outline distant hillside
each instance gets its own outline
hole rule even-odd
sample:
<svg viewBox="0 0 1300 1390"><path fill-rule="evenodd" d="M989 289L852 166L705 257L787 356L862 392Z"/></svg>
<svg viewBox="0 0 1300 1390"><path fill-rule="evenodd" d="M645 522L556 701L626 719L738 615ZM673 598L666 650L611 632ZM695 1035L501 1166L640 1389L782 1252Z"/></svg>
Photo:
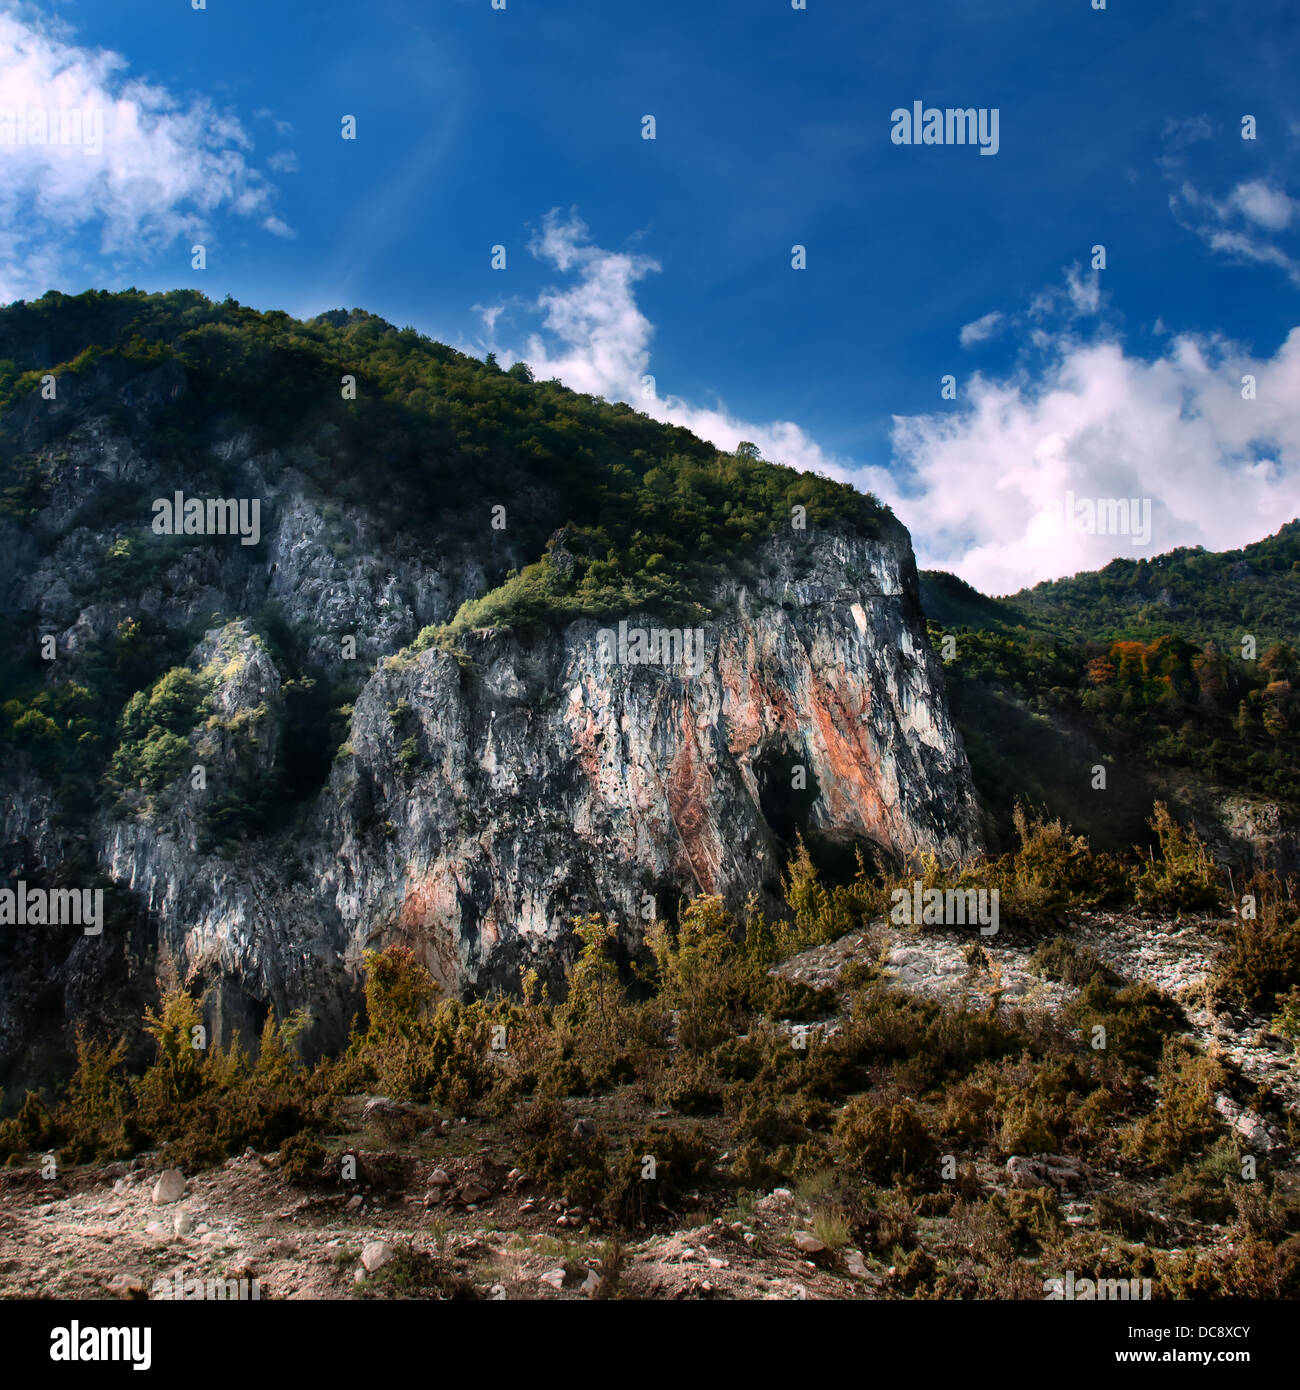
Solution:
<svg viewBox="0 0 1300 1390"><path fill-rule="evenodd" d="M1186 796L1189 810L1230 793L1273 799L1293 808L1300 800L1300 707L1297 695L1297 635L1300 631L1300 522L1292 521L1268 538L1237 551L1214 553L1184 547L1146 561L1115 560L1099 571L1042 584L1001 599L988 598L949 572L924 571L920 596L936 642L946 633L956 637L956 654L946 665L954 715L962 732L982 799L1005 835L1016 798L1051 807L1104 842L1126 843L1141 835L1148 807L1156 794ZM1108 766L1106 795L1095 794L1090 779L1098 762Z"/></svg>
<svg viewBox="0 0 1300 1390"><path fill-rule="evenodd" d="M1265 539L1236 551L1212 552L1185 546L1147 560L1115 559L1100 570L1040 584L1004 598L989 598L945 570L921 572L922 601L929 618L944 625L1001 632L1024 627L1078 640L1110 641L1122 639L1149 641L1161 635L1178 635L1193 641L1237 645L1244 634L1252 634L1261 648L1276 641L1295 641L1300 620L1300 520L1293 520Z"/></svg>

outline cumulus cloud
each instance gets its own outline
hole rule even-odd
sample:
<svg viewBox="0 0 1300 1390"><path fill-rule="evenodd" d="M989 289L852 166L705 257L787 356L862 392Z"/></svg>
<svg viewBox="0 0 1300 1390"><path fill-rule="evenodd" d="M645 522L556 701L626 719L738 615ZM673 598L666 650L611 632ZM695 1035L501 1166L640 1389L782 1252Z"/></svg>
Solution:
<svg viewBox="0 0 1300 1390"><path fill-rule="evenodd" d="M208 236L212 217L222 209L255 220L275 235L289 235L289 227L273 213L275 190L247 160L252 143L240 123L201 98L182 103L165 89L128 76L126 59L114 52L76 46L65 26L10 7L0 15L0 302L39 294L56 283L73 262L76 239L89 232L99 255L139 261L183 238Z"/></svg>
<svg viewBox="0 0 1300 1390"><path fill-rule="evenodd" d="M961 346L970 347L988 340L996 335L1003 320L1001 312L993 311L963 326L959 335Z"/></svg>
<svg viewBox="0 0 1300 1390"><path fill-rule="evenodd" d="M655 418L681 425L731 451L743 438L757 443L764 456L852 482L886 500L910 529L920 564L952 570L988 593L1006 593L1042 580L1098 567L1118 555L1147 558L1178 545L1231 548L1260 538L1300 511L1300 326L1271 358L1259 358L1225 339L1176 336L1151 360L1127 354L1114 330L1097 319L1088 343L1075 335L1080 317L1103 306L1096 276L1068 267L1063 284L1036 296L1031 313L1002 315L1004 330L1031 331L1041 356L998 379L975 373L955 410L893 419L891 463L863 467L827 453L794 421L745 421L722 405L703 406L659 393L650 370L653 326L636 303L636 284L659 267L651 257L598 248L580 218L551 213L531 245L537 257L572 281L545 290L534 302L509 306L542 317L521 352L496 347L503 364L524 356L540 379L556 376L574 389L626 401ZM1151 533L1140 547L1131 535L1090 535L1063 525L1066 494L1081 500L1131 499L1150 502ZM490 334L498 325L506 305L478 308ZM1255 399L1242 398L1242 376L1255 377Z"/></svg>
<svg viewBox="0 0 1300 1390"><path fill-rule="evenodd" d="M1272 231L1284 229L1291 221L1295 205L1292 199L1281 190L1272 187L1262 180L1253 180L1239 185L1234 189L1231 198L1232 202L1250 220Z"/></svg>
<svg viewBox="0 0 1300 1390"><path fill-rule="evenodd" d="M863 470L868 485L891 504L910 528L923 564L953 570L985 592L1004 593L1043 580L1099 567L1118 555L1146 559L1180 544L1229 549L1260 538L1300 512L1300 328L1295 328L1272 358L1258 359L1227 341L1178 336L1154 361L1129 356L1115 339L1084 345L1061 340L1054 362L1040 374L1019 373L1008 381L975 376L959 414L894 417L894 467ZM1090 535L1064 525L1064 508L1070 492L1078 500L1128 499L1150 503L1151 535L1143 546L1131 535ZM1256 379L1256 399L1243 399L1242 377Z"/></svg>

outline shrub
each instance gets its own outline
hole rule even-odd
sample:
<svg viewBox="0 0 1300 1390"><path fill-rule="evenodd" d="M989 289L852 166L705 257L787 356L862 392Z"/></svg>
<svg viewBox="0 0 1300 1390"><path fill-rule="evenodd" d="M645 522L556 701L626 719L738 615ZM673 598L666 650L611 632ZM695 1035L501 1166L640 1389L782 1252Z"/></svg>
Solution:
<svg viewBox="0 0 1300 1390"><path fill-rule="evenodd" d="M471 1280L449 1268L445 1262L426 1253L408 1247L396 1250L392 1259L364 1281L353 1285L354 1296L359 1298L410 1299L439 1301L479 1299L483 1296Z"/></svg>
<svg viewBox="0 0 1300 1390"><path fill-rule="evenodd" d="M880 1105L864 1095L851 1100L835 1125L833 1143L845 1161L874 1181L891 1182L904 1175L915 1175L931 1162L935 1152L934 1141L925 1123L910 1104Z"/></svg>
<svg viewBox="0 0 1300 1390"><path fill-rule="evenodd" d="M594 1205L605 1195L610 1183L605 1139L599 1134L581 1131L559 1101L553 1098L542 1098L527 1105L517 1116L516 1127L523 1166L551 1192L564 1194L571 1202L586 1206Z"/></svg>
<svg viewBox="0 0 1300 1390"><path fill-rule="evenodd" d="M677 1014L677 1043L689 1051L706 1051L735 1034L746 999L747 981L735 940L736 925L720 897L696 897L686 909L675 932L664 921L657 921L646 937L656 959L659 997L663 1005Z"/></svg>
<svg viewBox="0 0 1300 1390"><path fill-rule="evenodd" d="M33 1151L43 1151L58 1143L62 1136L54 1115L38 1092L28 1091L20 1108L15 1116L0 1122L0 1156L8 1160L20 1158Z"/></svg>
<svg viewBox="0 0 1300 1390"><path fill-rule="evenodd" d="M77 1063L60 1116L67 1138L61 1155L69 1164L125 1158L135 1150L138 1131L132 1113L129 1081L124 1068L126 1045L123 1040L112 1046L94 1041L81 1032L76 1040Z"/></svg>
<svg viewBox="0 0 1300 1390"><path fill-rule="evenodd" d="M812 1233L831 1250L839 1250L849 1243L851 1233L848 1215L842 1207L836 1204L822 1204L815 1207L811 1219Z"/></svg>
<svg viewBox="0 0 1300 1390"><path fill-rule="evenodd" d="M653 1091L654 1100L660 1105L684 1114L698 1114L717 1111L722 1101L722 1083L715 1068L704 1058L692 1053L681 1053L672 1059L671 1064L660 1073Z"/></svg>
<svg viewBox="0 0 1300 1390"><path fill-rule="evenodd" d="M1028 962L1028 968L1043 979L1059 981L1075 987L1085 986L1096 974L1110 975L1096 951L1092 947L1081 946L1064 936L1058 936L1038 946Z"/></svg>
<svg viewBox="0 0 1300 1390"><path fill-rule="evenodd" d="M417 961L413 952L406 946L392 945L381 952L369 951L365 953L365 998L370 1030L373 1034L390 1036L410 1034L439 989L428 970Z"/></svg>
<svg viewBox="0 0 1300 1390"><path fill-rule="evenodd" d="M189 754L188 734L200 723L206 710L212 681L183 667L176 667L165 674L146 692L136 692L124 707L118 726L118 742L105 777L109 785L121 791L135 786L154 794L177 779L186 768Z"/></svg>
<svg viewBox="0 0 1300 1390"><path fill-rule="evenodd" d="M1176 912L1212 909L1220 905L1222 897L1220 877L1205 845L1192 829L1180 826L1163 802L1155 802L1153 816L1149 823L1157 836L1160 854L1159 859L1151 851L1134 879L1133 887L1137 903L1143 907L1172 910Z"/></svg>
<svg viewBox="0 0 1300 1390"><path fill-rule="evenodd" d="M1171 1038L1166 1041L1159 1066L1158 1083L1159 1102L1155 1110L1138 1121L1126 1137L1124 1146L1131 1155L1159 1168L1173 1169L1206 1147L1221 1132L1221 1124L1214 1109L1214 1097L1225 1085L1226 1079L1222 1068L1211 1058L1199 1053L1187 1040Z"/></svg>
<svg viewBox="0 0 1300 1390"><path fill-rule="evenodd" d="M1104 1028L1104 1046L1099 1050L1121 1061L1133 1064L1147 1064L1159 1056L1167 1038L1185 1028L1186 1020L1177 1002L1145 980L1115 991L1100 975L1094 975L1084 987L1070 1009L1070 1016L1077 1023L1086 1041L1091 1043L1096 1027Z"/></svg>
<svg viewBox="0 0 1300 1390"><path fill-rule="evenodd" d="M304 1184L318 1178L325 1159L325 1150L310 1132L302 1131L284 1140L280 1145L279 1154L280 1159L279 1172L289 1183Z"/></svg>
<svg viewBox="0 0 1300 1390"><path fill-rule="evenodd" d="M1010 1190L1006 1198L1007 1221L1014 1240L1022 1247L1041 1247L1064 1229L1064 1222L1057 1193L1049 1188L1040 1187L1029 1190Z"/></svg>
<svg viewBox="0 0 1300 1390"><path fill-rule="evenodd" d="M1275 1032L1294 1043L1300 1042L1300 985L1292 987L1285 995L1278 995L1276 1001L1278 1011L1271 1021L1271 1026Z"/></svg>
<svg viewBox="0 0 1300 1390"><path fill-rule="evenodd" d="M1211 978L1215 994L1249 1008L1271 1008L1280 995L1300 985L1300 913L1296 909L1287 888L1275 879L1258 878L1249 885L1249 894L1255 898L1257 915L1253 918L1235 917L1226 929L1227 949L1217 960Z"/></svg>
<svg viewBox="0 0 1300 1390"><path fill-rule="evenodd" d="M237 1036L228 1049L195 1047L195 1029L201 1025L198 1003L180 990L163 996L160 1015L148 1010L144 1026L156 1042L157 1056L134 1086L134 1118L144 1142L164 1145L166 1160L188 1169L206 1166L248 1146L274 1148L299 1131L321 1125L328 1112L320 1079L305 1072L292 1048L306 1022L305 1015L295 1014L281 1022L268 1015L255 1062L241 1049Z"/></svg>
<svg viewBox="0 0 1300 1390"><path fill-rule="evenodd" d="M691 1187L711 1169L715 1152L701 1136L653 1124L640 1133L614 1170L604 1202L604 1209L611 1220L626 1226L643 1223L653 1208L670 1208L689 1192Z"/></svg>

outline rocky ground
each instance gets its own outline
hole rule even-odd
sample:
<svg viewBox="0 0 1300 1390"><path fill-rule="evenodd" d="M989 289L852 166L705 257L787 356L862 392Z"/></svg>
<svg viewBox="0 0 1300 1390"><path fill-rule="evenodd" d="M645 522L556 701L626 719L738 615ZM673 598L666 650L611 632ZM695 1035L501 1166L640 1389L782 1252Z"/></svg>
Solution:
<svg viewBox="0 0 1300 1390"><path fill-rule="evenodd" d="M1290 1109L1300 1105L1300 1075L1296 1055L1287 1040L1269 1031L1267 1019L1213 1005L1206 990L1211 966L1220 947L1213 936L1211 917L1191 917L1176 921L1134 913L1107 912L1070 922L1064 935L1080 948L1089 948L1124 982L1148 981L1175 998L1183 1007L1199 1044L1261 1086L1268 1086ZM970 1009L986 1008L995 990L1003 1006L1056 1013L1078 995L1075 987L1041 978L1028 967L1037 942L1009 940L1003 935L975 940L969 931L913 931L877 923L863 933L853 933L784 962L777 972L817 987L835 987L845 967L857 963L880 966L885 976L904 989Z"/></svg>
<svg viewBox="0 0 1300 1390"><path fill-rule="evenodd" d="M257 1280L258 1297L317 1299L356 1296L407 1247L434 1256L484 1298L587 1298L598 1286L604 1245L598 1223L545 1197L525 1176L513 1175L484 1151L433 1162L390 1151L358 1150L363 1175L394 1169L408 1190L382 1190L362 1176L363 1193L311 1195L284 1182L267 1159L251 1152L186 1180L177 1198L144 1159L64 1175L50 1182L31 1172L6 1172L0 1178L0 1295L12 1298L166 1297L177 1280ZM624 1295L646 1298L837 1298L857 1296L859 1283L871 1284L860 1256L841 1260L799 1227L799 1204L787 1189L758 1200L745 1221L706 1217L628 1245L618 1279ZM474 1148L476 1125L468 1121L447 1144L448 1150Z"/></svg>
<svg viewBox="0 0 1300 1390"><path fill-rule="evenodd" d="M197 1281L248 1281L261 1299L420 1295L419 1270L438 1267L442 1293L505 1299L575 1299L617 1291L634 1298L833 1299L900 1296L899 1276L884 1241L873 1253L845 1243L831 1249L811 1230L815 1190L738 1194L723 1181L729 1154L721 1152L718 1179L615 1252L598 1219L554 1199L515 1166L507 1131L499 1120L447 1117L377 1098L356 1097L328 1147L357 1155L357 1181L294 1186L278 1170L278 1155L250 1152L193 1175L162 1169L157 1157L53 1173L28 1166L0 1169L0 1297L158 1297ZM1204 983L1215 949L1207 923L1098 915L1070 925L1069 934L1126 979L1149 979L1180 999L1202 1047L1228 1061L1275 1099L1272 1120L1223 1095L1218 1110L1249 1148L1267 1155L1292 1186L1298 1173L1276 1110L1294 1115L1300 1103L1297 1057L1263 1020L1210 1008ZM784 962L779 971L812 984L834 987L848 964L872 964L905 989L979 1008L998 990L1003 1006L1057 1012L1075 991L1029 972L1031 945L996 939L973 946L970 934L916 933L878 925ZM1003 1169L981 1164L974 1175L983 1194L1050 1185L1071 1228L1095 1229L1093 1200L1113 1177L1057 1155L1014 1155ZM576 1102L577 1120L615 1136L652 1118L630 1088ZM1162 1246L1214 1243L1220 1232L1187 1221L1168 1228ZM685 1121L724 1151L728 1133L721 1119ZM1129 1185L1125 1193L1163 1226L1157 1194ZM1042 1272L1026 1270L1026 1297ZM954 1235L921 1217L945 1241ZM411 1253L429 1258L412 1273Z"/></svg>

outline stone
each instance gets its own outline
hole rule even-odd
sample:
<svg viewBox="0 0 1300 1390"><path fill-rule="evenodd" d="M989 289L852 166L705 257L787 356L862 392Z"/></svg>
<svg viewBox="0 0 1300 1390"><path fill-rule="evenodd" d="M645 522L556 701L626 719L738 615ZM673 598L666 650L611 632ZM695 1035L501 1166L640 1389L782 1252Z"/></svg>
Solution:
<svg viewBox="0 0 1300 1390"><path fill-rule="evenodd" d="M442 1167L436 1167L428 1179L431 1186L452 1186L453 1180Z"/></svg>
<svg viewBox="0 0 1300 1390"><path fill-rule="evenodd" d="M545 1272L540 1276L539 1281L547 1284L558 1291L564 1288L565 1271L562 1267Z"/></svg>
<svg viewBox="0 0 1300 1390"><path fill-rule="evenodd" d="M358 1194L353 1194L345 1204L345 1210L352 1211L359 1211L363 1205L363 1198Z"/></svg>
<svg viewBox="0 0 1300 1390"><path fill-rule="evenodd" d="M155 1183L152 1193L152 1202L156 1205L170 1204L179 1200L184 1195L186 1188L186 1178L180 1169L173 1168L163 1171Z"/></svg>
<svg viewBox="0 0 1300 1390"><path fill-rule="evenodd" d="M394 1249L388 1242L377 1240L366 1243L361 1254L361 1265L367 1273L374 1273L392 1261L396 1253Z"/></svg>
<svg viewBox="0 0 1300 1390"><path fill-rule="evenodd" d="M1024 1189L1039 1187L1050 1187L1061 1189L1083 1181L1090 1175L1087 1166L1077 1160L1059 1155L1039 1154L1033 1156L1013 1155L1006 1161L1006 1171L1013 1187Z"/></svg>
<svg viewBox="0 0 1300 1390"><path fill-rule="evenodd" d="M572 1131L575 1138L582 1139L589 1139L594 1137L596 1133L596 1127L589 1118L581 1117L575 1123Z"/></svg>
<svg viewBox="0 0 1300 1390"><path fill-rule="evenodd" d="M414 1106L406 1102L397 1102L387 1097L380 1096L369 1099L362 1108L362 1123L403 1121L417 1116L418 1112Z"/></svg>
<svg viewBox="0 0 1300 1390"><path fill-rule="evenodd" d="M173 1230L179 1237L188 1235L194 1230L194 1221L189 1211L181 1210L176 1213L173 1220Z"/></svg>
<svg viewBox="0 0 1300 1390"><path fill-rule="evenodd" d="M123 1273L112 1277L106 1286L108 1293L115 1297L126 1299L139 1299L146 1298L148 1291L147 1286L141 1277Z"/></svg>
<svg viewBox="0 0 1300 1390"><path fill-rule="evenodd" d="M1215 1096L1214 1108L1252 1148L1262 1152L1271 1152L1285 1147L1285 1143L1277 1132L1257 1113L1243 1107L1226 1095L1219 1094Z"/></svg>
<svg viewBox="0 0 1300 1390"><path fill-rule="evenodd" d="M793 1237L793 1241L797 1249L806 1254L817 1254L828 1250L826 1244L813 1235L805 1232L796 1232Z"/></svg>
<svg viewBox="0 0 1300 1390"><path fill-rule="evenodd" d="M793 1194L789 1189L777 1188L770 1194L758 1199L755 1203L755 1209L762 1214L774 1214L786 1211L793 1206Z"/></svg>

